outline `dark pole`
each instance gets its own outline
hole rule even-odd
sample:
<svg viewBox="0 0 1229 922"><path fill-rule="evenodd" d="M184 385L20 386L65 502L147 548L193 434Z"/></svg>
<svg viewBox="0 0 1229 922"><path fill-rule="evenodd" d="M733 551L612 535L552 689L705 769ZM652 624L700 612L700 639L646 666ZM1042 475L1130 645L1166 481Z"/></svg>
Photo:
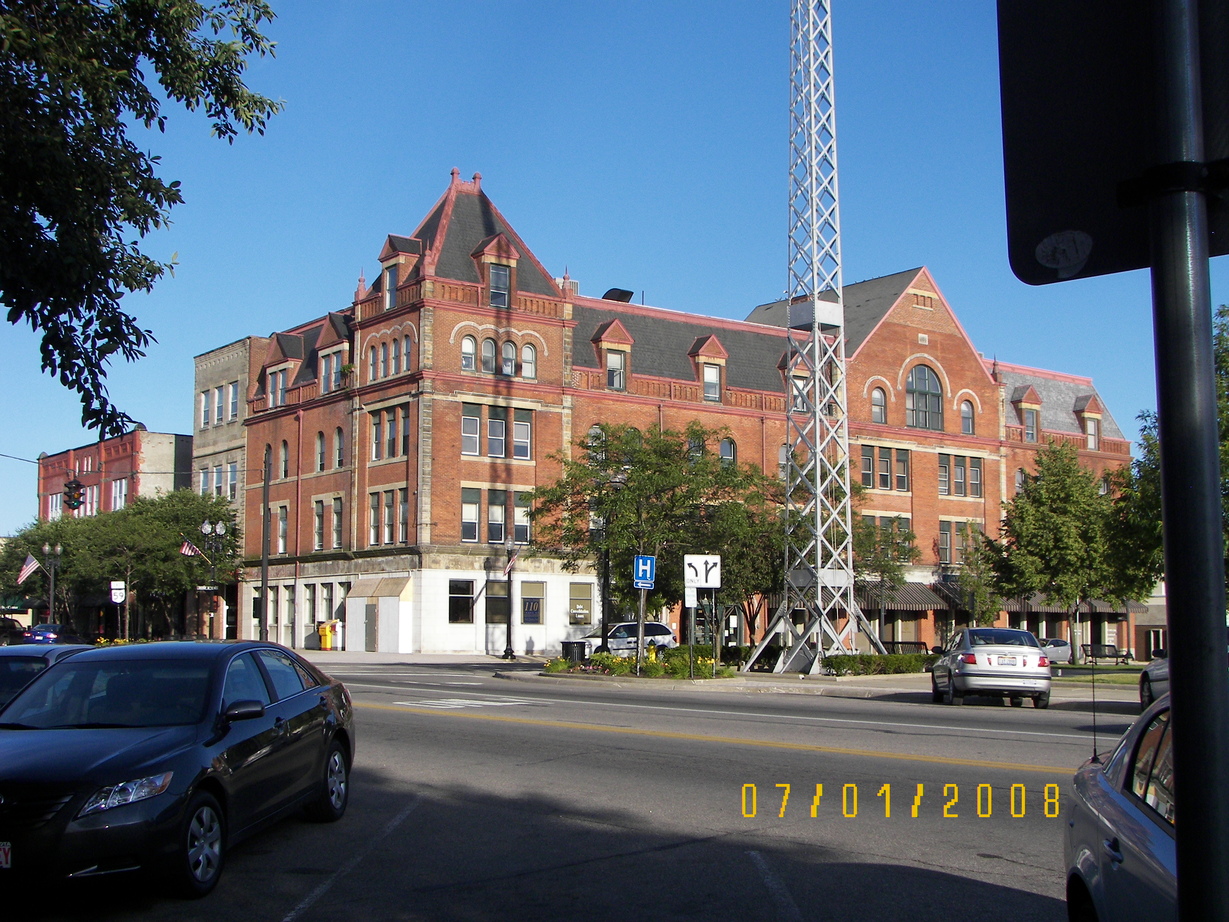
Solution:
<svg viewBox="0 0 1229 922"><path fill-rule="evenodd" d="M505 545L508 557L507 571L508 581L508 607L506 629L506 644L503 658L510 661L515 659L512 641L512 623L514 607L514 573L515 551L515 537L509 533Z"/></svg>
<svg viewBox="0 0 1229 922"><path fill-rule="evenodd" d="M1149 206L1168 623L1172 650L1171 686L1174 771L1180 782L1176 794L1180 823L1176 831L1178 918L1183 922L1224 917L1229 908L1229 799L1223 793L1223 771L1229 761L1229 673L1226 669L1225 593L1217 409L1213 359L1206 196L1197 186L1204 158L1196 4L1190 0L1164 0L1157 5L1155 39L1162 80L1158 92L1159 177Z"/></svg>
<svg viewBox="0 0 1229 922"><path fill-rule="evenodd" d="M47 564L47 570L49 577L49 598L48 623L52 624L56 623L54 613L56 571L60 562L62 546L58 544L53 548L48 544L44 544L43 548Z"/></svg>
<svg viewBox="0 0 1229 922"><path fill-rule="evenodd" d="M261 575L261 600L259 626L259 640L268 642L268 613L267 609L268 593L268 567L270 544L270 514L269 497L272 459L272 445L266 445L264 456L264 463L262 497L262 552Z"/></svg>

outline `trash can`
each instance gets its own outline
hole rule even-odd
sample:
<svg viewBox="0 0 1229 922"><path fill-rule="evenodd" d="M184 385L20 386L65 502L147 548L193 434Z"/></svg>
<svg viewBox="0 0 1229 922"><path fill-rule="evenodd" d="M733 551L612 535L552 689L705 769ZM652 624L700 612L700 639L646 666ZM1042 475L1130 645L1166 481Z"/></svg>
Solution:
<svg viewBox="0 0 1229 922"><path fill-rule="evenodd" d="M587 644L583 641L562 641L562 658L569 662L579 664L584 662L586 658L587 648Z"/></svg>
<svg viewBox="0 0 1229 922"><path fill-rule="evenodd" d="M334 650L340 651L345 649L344 632L345 623L340 620L332 620L330 623L332 627L333 641L332 640Z"/></svg>
<svg viewBox="0 0 1229 922"><path fill-rule="evenodd" d="M333 649L333 622L330 621L320 622L318 629L320 637L320 649L324 651L328 651Z"/></svg>

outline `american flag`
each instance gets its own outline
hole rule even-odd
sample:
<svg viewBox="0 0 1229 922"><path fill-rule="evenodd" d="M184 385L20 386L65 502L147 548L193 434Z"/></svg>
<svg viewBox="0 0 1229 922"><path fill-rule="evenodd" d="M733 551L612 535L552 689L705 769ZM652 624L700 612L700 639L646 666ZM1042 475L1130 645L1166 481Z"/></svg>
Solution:
<svg viewBox="0 0 1229 922"><path fill-rule="evenodd" d="M185 540L182 545L180 551L181 554L187 556L197 556L204 557L204 553L189 540Z"/></svg>
<svg viewBox="0 0 1229 922"><path fill-rule="evenodd" d="M503 571L504 576L509 575L513 568L519 555L519 549L518 551L514 551Z"/></svg>
<svg viewBox="0 0 1229 922"><path fill-rule="evenodd" d="M17 585L21 585L33 572L41 567L38 561L34 558L32 554L28 554L26 559L19 572L17 579Z"/></svg>

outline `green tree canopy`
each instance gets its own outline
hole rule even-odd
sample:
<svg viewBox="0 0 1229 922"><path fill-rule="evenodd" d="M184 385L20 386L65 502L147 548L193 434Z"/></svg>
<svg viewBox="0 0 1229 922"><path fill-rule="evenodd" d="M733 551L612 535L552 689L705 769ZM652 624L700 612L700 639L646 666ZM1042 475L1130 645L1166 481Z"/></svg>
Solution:
<svg viewBox="0 0 1229 922"><path fill-rule="evenodd" d="M856 583L870 591L871 597L878 600L882 611L887 599L895 589L904 583L905 567L921 557L921 551L915 545L917 535L905 526L903 517L884 518L877 524L868 518L856 516L853 529L854 575Z"/></svg>
<svg viewBox="0 0 1229 922"><path fill-rule="evenodd" d="M612 595L619 606L630 611L638 593L632 586L633 557L640 554L657 556L657 579L647 603L655 610L683 601L683 555L721 553L724 599L742 601L756 592L769 592L780 585L783 554L779 482L765 476L754 466L722 461L715 449L723 433L694 423L684 432L654 428L644 433L630 426L601 424L579 441L577 455L554 455L563 468L559 479L532 492L535 548L563 559L565 568L574 571L599 559L609 559Z"/></svg>
<svg viewBox="0 0 1229 922"><path fill-rule="evenodd" d="M273 54L273 45L258 29L274 15L264 0L221 0L212 4L183 0L8 0L0 5L0 298L11 324L25 323L41 335L41 368L81 396L83 425L117 435L132 421L110 402L104 382L108 361L117 353L130 362L139 359L154 337L119 305L125 293L148 289L174 264L147 257L132 239L166 224L171 207L183 201L178 181L165 182L155 174L159 158L141 150L128 136L134 126L165 128L162 99L174 100L209 117L214 135L231 141L240 129L259 132L282 105L248 90L242 79L250 55Z"/></svg>

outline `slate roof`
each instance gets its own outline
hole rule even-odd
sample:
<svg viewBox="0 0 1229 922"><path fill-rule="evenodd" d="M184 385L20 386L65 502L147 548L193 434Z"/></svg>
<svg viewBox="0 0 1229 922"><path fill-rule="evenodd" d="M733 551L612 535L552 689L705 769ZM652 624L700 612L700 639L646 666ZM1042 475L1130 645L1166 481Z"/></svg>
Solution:
<svg viewBox="0 0 1229 922"><path fill-rule="evenodd" d="M648 375L695 382L696 376L689 352L698 339L715 336L728 353L725 368L726 385L733 387L784 393L784 380L778 366L785 354L785 342L782 330L760 325L732 326L689 314L677 314L657 309L647 309L620 302L576 298L572 317L576 323L573 341L573 364L578 368L600 369L593 339L599 328L618 320L633 339L631 369L633 375Z"/></svg>
<svg viewBox="0 0 1229 922"><path fill-rule="evenodd" d="M1101 420L1101 434L1103 438L1120 439L1126 438L1104 402L1089 379L1072 376L1057 376L1019 366L997 364L998 377L1004 384L1005 416L1008 422L1018 424L1019 416L1011 402L1027 392L1028 386L1032 386L1041 400L1040 419L1041 429L1080 435L1085 432L1080 420L1075 414L1077 409L1087 405L1088 398L1095 394L1102 407Z"/></svg>
<svg viewBox="0 0 1229 922"><path fill-rule="evenodd" d="M865 340L922 271L922 266L889 275L844 286L843 293L845 321L846 355L852 357ZM768 324L782 327L786 326L786 303L784 299L756 307L746 319L751 322ZM796 329L808 329L812 323L808 304L794 306L790 313L791 325ZM820 294L820 300L835 302L835 294L829 290Z"/></svg>

